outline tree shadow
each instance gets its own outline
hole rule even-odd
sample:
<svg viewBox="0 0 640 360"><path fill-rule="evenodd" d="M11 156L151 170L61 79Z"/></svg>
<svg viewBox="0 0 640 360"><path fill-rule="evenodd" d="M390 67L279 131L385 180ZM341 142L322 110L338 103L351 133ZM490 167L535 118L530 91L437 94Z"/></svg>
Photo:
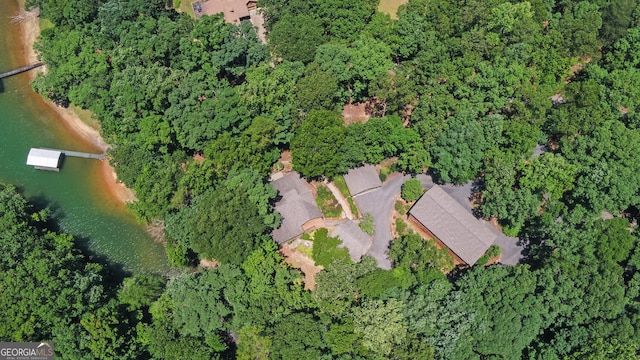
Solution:
<svg viewBox="0 0 640 360"><path fill-rule="evenodd" d="M118 263L108 258L105 254L100 254L90 248L91 241L88 237L68 232L63 229L60 225L67 215L59 204L52 202L42 194L27 197L34 214L48 209L49 213L47 217L44 221L39 221L36 225L40 231L49 231L57 233L65 233L71 235L74 240L74 247L82 256L85 263L96 263L102 266L105 285L119 285L124 278L131 276L132 272L124 268L123 264ZM20 193L24 195L24 189L16 188Z"/></svg>

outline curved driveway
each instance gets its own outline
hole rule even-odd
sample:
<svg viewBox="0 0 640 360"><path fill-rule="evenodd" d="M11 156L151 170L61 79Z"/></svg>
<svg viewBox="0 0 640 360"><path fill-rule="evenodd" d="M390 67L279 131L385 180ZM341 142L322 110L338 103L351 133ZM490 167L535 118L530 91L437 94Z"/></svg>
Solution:
<svg viewBox="0 0 640 360"><path fill-rule="evenodd" d="M367 253L369 255L376 259L380 268L385 269L391 269L391 263L387 256L386 252L392 239L392 235L390 229L390 219L396 197L401 190L402 184L411 176L394 173L389 176L383 186L373 191L359 195L354 198L359 208L362 213L369 213L373 215L375 227L375 233L372 244Z"/></svg>
<svg viewBox="0 0 640 360"><path fill-rule="evenodd" d="M367 253L377 260L379 267L383 269L391 269L391 263L386 252L392 239L390 220L396 197L400 193L402 184L411 176L393 173L387 179L383 186L373 191L356 196L354 199L362 213L370 213L374 216L375 233L372 244ZM523 249L517 238L511 238L506 236L492 226L487 224L498 236L495 243L501 246L503 251L501 264L516 265L522 257L521 253ZM461 186L455 186L451 184L441 185L441 187L461 204L466 209L471 212L469 201L472 190L472 184L470 182ZM424 187L431 188L434 184L430 176L422 174L417 176Z"/></svg>

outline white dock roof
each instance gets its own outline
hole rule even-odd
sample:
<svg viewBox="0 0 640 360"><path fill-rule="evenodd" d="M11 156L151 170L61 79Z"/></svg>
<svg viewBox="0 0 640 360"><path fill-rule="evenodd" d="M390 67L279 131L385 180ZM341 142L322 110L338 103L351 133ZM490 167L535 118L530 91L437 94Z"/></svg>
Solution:
<svg viewBox="0 0 640 360"><path fill-rule="evenodd" d="M60 159L62 152L60 151L51 150L35 148L31 148L29 152L26 164L38 167L57 169L59 165Z"/></svg>

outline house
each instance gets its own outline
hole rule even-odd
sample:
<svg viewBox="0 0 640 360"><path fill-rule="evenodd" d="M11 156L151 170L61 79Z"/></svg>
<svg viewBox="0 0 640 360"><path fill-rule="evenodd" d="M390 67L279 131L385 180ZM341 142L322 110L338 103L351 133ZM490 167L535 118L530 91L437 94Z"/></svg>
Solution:
<svg viewBox="0 0 640 360"><path fill-rule="evenodd" d="M278 200L275 205L275 210L281 214L282 218L280 227L272 232L272 238L279 244L283 244L302 234L302 233L324 227L324 221L321 212L315 202L311 186L295 172L293 172L270 182L279 193Z"/></svg>
<svg viewBox="0 0 640 360"><path fill-rule="evenodd" d="M446 246L455 258L461 262L472 265L480 258L493 243L497 236L485 223L477 219L438 185L434 186L424 194L409 211L409 219L422 230L431 235L442 245Z"/></svg>
<svg viewBox="0 0 640 360"><path fill-rule="evenodd" d="M59 168L63 153L57 150L42 149L36 148L31 148L28 155L26 163L28 165L34 166L36 169L45 170L55 171L59 171Z"/></svg>
<svg viewBox="0 0 640 360"><path fill-rule="evenodd" d="M340 223L333 231L331 236L340 238L342 241L342 247L346 247L349 251L350 256L353 261L359 262L361 258L369 249L372 243L372 238L368 234L364 233L356 223L350 220L345 220Z"/></svg>
<svg viewBox="0 0 640 360"><path fill-rule="evenodd" d="M350 169L348 173L344 177L346 183L352 196L355 197L376 189L382 186L377 170L374 165L366 165L361 167Z"/></svg>

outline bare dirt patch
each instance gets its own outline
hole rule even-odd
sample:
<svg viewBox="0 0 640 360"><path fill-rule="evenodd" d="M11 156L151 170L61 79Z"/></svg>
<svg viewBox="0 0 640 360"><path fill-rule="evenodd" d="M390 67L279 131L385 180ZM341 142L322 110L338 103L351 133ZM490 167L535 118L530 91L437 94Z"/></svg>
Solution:
<svg viewBox="0 0 640 360"><path fill-rule="evenodd" d="M380 12L389 14L392 19L398 19L397 12L398 8L402 5L408 2L408 0L380 0L379 4L378 9Z"/></svg>
<svg viewBox="0 0 640 360"><path fill-rule="evenodd" d="M355 104L348 104L343 107L342 116L344 123L347 125L354 123L363 123L369 120L371 116L367 112L367 108L366 103L357 103Z"/></svg>
<svg viewBox="0 0 640 360"><path fill-rule="evenodd" d="M579 62L571 67L569 68L570 75L569 77L565 79L565 84L567 84L572 81L570 80L584 68L586 64L590 63L592 60L591 56L583 59L579 59Z"/></svg>
<svg viewBox="0 0 640 360"><path fill-rule="evenodd" d="M300 270L304 275L305 290L313 290L316 284L315 277L323 268L322 266L316 266L314 261L301 251L291 247L287 243L281 247L280 253L285 257L285 262L291 266Z"/></svg>
<svg viewBox="0 0 640 360"><path fill-rule="evenodd" d="M292 171L292 158L291 151L287 150L286 151L282 151L280 158L279 158L277 163L283 164L282 165L283 168L279 171L286 173Z"/></svg>
<svg viewBox="0 0 640 360"><path fill-rule="evenodd" d="M199 263L199 267L204 268L216 268L219 266L219 262L218 262L215 260L213 260L201 259Z"/></svg>

